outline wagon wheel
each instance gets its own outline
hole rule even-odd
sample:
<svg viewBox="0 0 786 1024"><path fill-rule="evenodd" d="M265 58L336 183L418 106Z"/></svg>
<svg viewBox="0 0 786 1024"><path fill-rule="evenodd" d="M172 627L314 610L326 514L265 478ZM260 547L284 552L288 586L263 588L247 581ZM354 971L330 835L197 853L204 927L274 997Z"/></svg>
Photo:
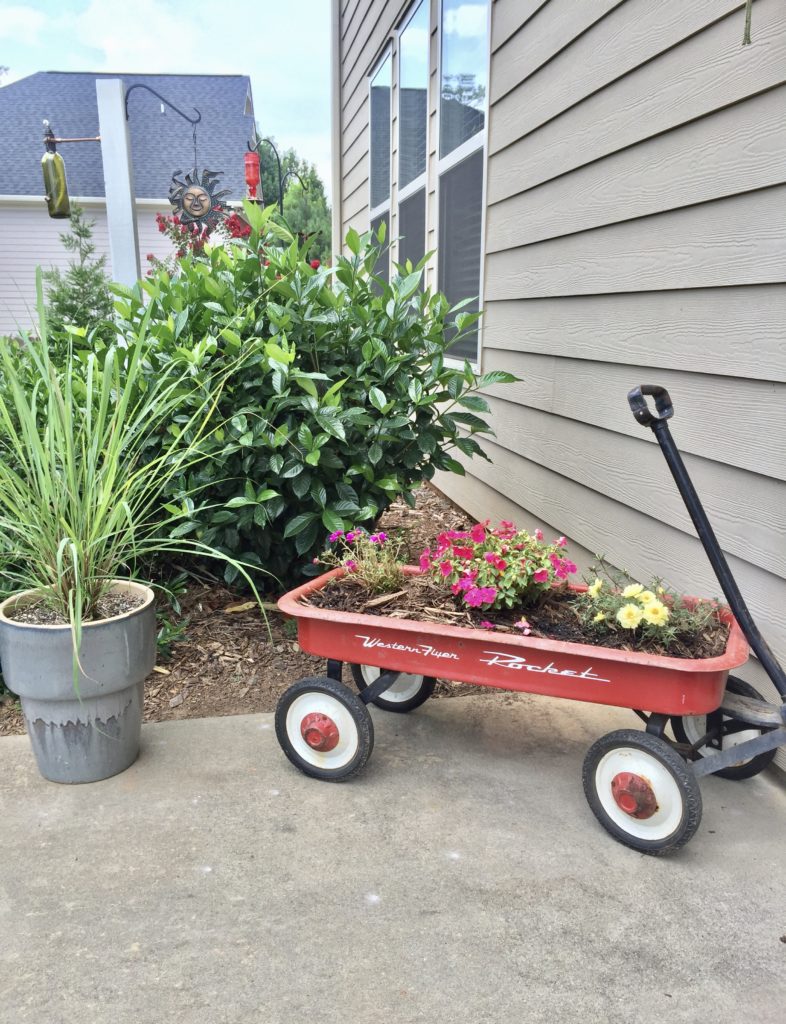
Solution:
<svg viewBox="0 0 786 1024"><path fill-rule="evenodd" d="M712 773L717 776L733 780L743 780L755 776L770 764L777 754L776 748ZM680 742L693 746L706 735L708 730L707 717L703 715L695 716L672 716L671 722L675 737ZM722 715L721 727L721 744L723 749L760 736L763 730L753 726L743 731L728 732L729 728L735 720ZM764 700L761 694L752 686L738 677L728 676L726 690L732 694ZM717 753L717 749L706 744L696 748L696 753L702 757Z"/></svg>
<svg viewBox="0 0 786 1024"><path fill-rule="evenodd" d="M381 696L371 702L383 710L400 713L409 712L424 703L433 693L436 682L435 678L404 673L400 673L397 679ZM353 664L351 668L354 679L359 690L363 690L377 679L383 670L377 667Z"/></svg>
<svg viewBox="0 0 786 1024"><path fill-rule="evenodd" d="M584 761L583 784L589 805L600 822L614 838L640 852L657 855L677 849L687 843L695 833L701 820L702 804L698 783L690 767L667 742L653 735L633 730L620 730L607 734L592 745Z"/></svg>
<svg viewBox="0 0 786 1024"><path fill-rule="evenodd" d="M360 772L371 754L374 740L373 724L366 706L348 687L328 677L308 677L295 682L279 699L275 716L276 735L285 754L294 765L307 775L326 781L343 781Z"/></svg>

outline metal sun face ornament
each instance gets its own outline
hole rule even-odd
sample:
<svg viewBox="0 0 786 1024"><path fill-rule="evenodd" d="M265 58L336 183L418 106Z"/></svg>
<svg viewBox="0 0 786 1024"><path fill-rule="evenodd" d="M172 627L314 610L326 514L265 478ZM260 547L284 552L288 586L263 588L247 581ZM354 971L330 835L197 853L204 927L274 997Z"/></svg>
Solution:
<svg viewBox="0 0 786 1024"><path fill-rule="evenodd" d="M198 170L195 168L185 175L179 170L174 172L169 193L169 201L182 224L210 233L219 221L226 217L226 207L222 201L224 197L230 194L230 189L218 190L219 178L223 175L222 171L215 172L205 169L200 176Z"/></svg>

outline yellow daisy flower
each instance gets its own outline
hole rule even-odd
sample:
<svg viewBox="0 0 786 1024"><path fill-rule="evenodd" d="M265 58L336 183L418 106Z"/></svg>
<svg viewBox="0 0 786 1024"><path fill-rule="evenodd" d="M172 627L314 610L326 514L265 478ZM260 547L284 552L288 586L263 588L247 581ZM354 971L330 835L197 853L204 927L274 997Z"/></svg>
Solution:
<svg viewBox="0 0 786 1024"><path fill-rule="evenodd" d="M594 600L598 595L603 586L603 579L596 578L592 585L589 586L587 592L590 597Z"/></svg>
<svg viewBox="0 0 786 1024"><path fill-rule="evenodd" d="M644 607L643 612L644 619L650 624L657 626L661 626L665 625L669 618L669 610L664 604L656 600Z"/></svg>
<svg viewBox="0 0 786 1024"><path fill-rule="evenodd" d="M622 596L625 598L633 598L638 596L644 589L643 585L637 583L627 586L622 592Z"/></svg>
<svg viewBox="0 0 786 1024"><path fill-rule="evenodd" d="M645 613L637 604L629 603L620 608L616 616L617 620L624 628L631 629L637 628L641 622L642 618Z"/></svg>
<svg viewBox="0 0 786 1024"><path fill-rule="evenodd" d="M603 612L598 612L594 617L592 621L596 623L602 621L606 619L606 614Z"/></svg>
<svg viewBox="0 0 786 1024"><path fill-rule="evenodd" d="M637 599L644 607L657 601L657 596L651 591L645 590L637 595Z"/></svg>

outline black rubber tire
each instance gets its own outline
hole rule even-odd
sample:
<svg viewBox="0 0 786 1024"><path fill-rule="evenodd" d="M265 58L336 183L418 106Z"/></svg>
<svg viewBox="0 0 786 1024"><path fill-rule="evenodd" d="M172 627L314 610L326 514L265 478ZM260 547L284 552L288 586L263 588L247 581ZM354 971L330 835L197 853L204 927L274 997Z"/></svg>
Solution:
<svg viewBox="0 0 786 1024"><path fill-rule="evenodd" d="M698 782L690 766L666 741L648 733L635 730L618 730L604 736L594 743L586 755L583 768L583 786L588 803L599 822L618 841L640 852L650 855L662 855L681 848L692 838L701 823L702 801ZM605 756L616 750L641 752L657 761L673 779L681 801L681 812L678 820L667 835L659 835L653 838L634 834L625 827L627 816L621 811L617 812L617 821L613 819L605 807L598 790L597 772ZM611 807L610 793L604 793L606 801ZM645 828L649 826L634 826L631 818L631 828ZM658 822L653 820L654 832Z"/></svg>
<svg viewBox="0 0 786 1024"><path fill-rule="evenodd" d="M777 754L777 748L757 755L745 762L720 769L712 774L716 776L735 781L741 781L754 777L770 765ZM731 694L763 700L762 695L751 685L738 677L730 675L727 680L726 690ZM688 736L682 716L671 716L671 724L677 742L691 744L695 741ZM692 721L697 721L694 737L703 736L707 727L701 723L706 722L706 716L689 716ZM750 731L760 733L763 731L752 725Z"/></svg>
<svg viewBox="0 0 786 1024"><path fill-rule="evenodd" d="M361 772L372 753L374 742L374 731L372 719L365 704L344 684L325 676L304 678L292 685L279 699L275 715L275 730L280 745L289 760L306 775L323 781L343 782ZM299 724L290 718L290 710L297 699L310 694L325 696L345 709L356 732L356 746L345 763L330 767L318 764L319 757L302 743L303 754L297 749Z"/></svg>
<svg viewBox="0 0 786 1024"><path fill-rule="evenodd" d="M375 706L383 710L396 713L406 713L420 706L432 696L437 681L432 677L422 677L422 683L420 688L412 697L405 701L396 701L386 700L384 694L372 701ZM363 667L372 667L352 664L351 669L354 680L359 690L363 691L369 685L363 674ZM379 672L385 670L375 669Z"/></svg>

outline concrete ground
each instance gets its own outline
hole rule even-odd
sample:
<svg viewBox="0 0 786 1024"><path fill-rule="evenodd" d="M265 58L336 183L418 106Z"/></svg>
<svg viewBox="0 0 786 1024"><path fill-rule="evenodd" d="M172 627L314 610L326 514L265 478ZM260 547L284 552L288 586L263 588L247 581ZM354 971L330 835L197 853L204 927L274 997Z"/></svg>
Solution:
<svg viewBox="0 0 786 1024"><path fill-rule="evenodd" d="M0 1021L7 1024L295 1024L307 1022L468 1024L590 1022L601 1024L671 1023L783 1024L786 1015L786 790L780 777L768 773L749 782L703 781L704 819L692 843L670 858L645 857L618 844L597 824L583 797L580 766L588 746L604 732L637 724L629 712L538 697L502 695L433 701L406 717L375 711L376 747L364 774L343 786L315 782L292 768L277 745L270 715L187 721L144 726L142 756L130 770L106 782L71 788L41 780L24 737L0 740Z"/></svg>

